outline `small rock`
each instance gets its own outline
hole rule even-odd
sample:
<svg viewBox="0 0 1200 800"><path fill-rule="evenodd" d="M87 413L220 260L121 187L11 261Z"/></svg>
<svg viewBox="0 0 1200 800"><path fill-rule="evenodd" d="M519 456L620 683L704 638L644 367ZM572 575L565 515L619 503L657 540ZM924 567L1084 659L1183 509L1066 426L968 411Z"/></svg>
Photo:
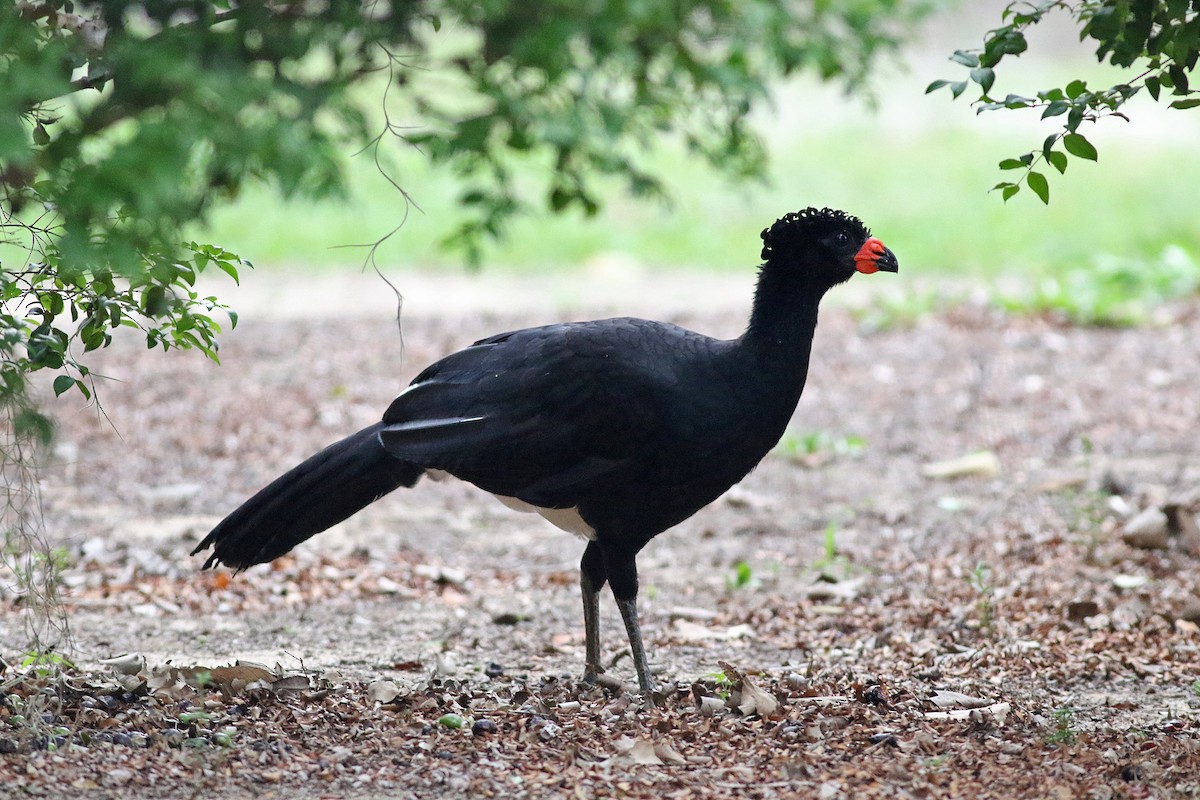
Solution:
<svg viewBox="0 0 1200 800"><path fill-rule="evenodd" d="M104 783L111 786L120 786L129 782L133 776L133 771L123 768L116 768L108 770L103 779Z"/></svg>
<svg viewBox="0 0 1200 800"><path fill-rule="evenodd" d="M1163 508L1168 522L1168 530L1171 535L1179 537L1184 548L1194 555L1200 555L1200 528L1195 517L1188 508L1180 504L1169 504Z"/></svg>
<svg viewBox="0 0 1200 800"><path fill-rule="evenodd" d="M1193 598L1180 612L1178 618L1194 624L1200 625L1200 599Z"/></svg>
<svg viewBox="0 0 1200 800"><path fill-rule="evenodd" d="M1168 518L1159 507L1150 507L1136 515L1123 526L1121 535L1122 539L1127 545L1140 549L1166 549L1169 545Z"/></svg>
<svg viewBox="0 0 1200 800"><path fill-rule="evenodd" d="M1110 511L1123 519L1127 519L1134 514L1134 509L1122 495L1114 494L1107 498L1107 505Z"/></svg>
<svg viewBox="0 0 1200 800"><path fill-rule="evenodd" d="M1100 607L1095 601L1089 600L1077 600L1068 604L1066 611L1066 615L1068 620L1077 622L1096 615L1100 613Z"/></svg>
<svg viewBox="0 0 1200 800"><path fill-rule="evenodd" d="M141 671L145 664L143 657L138 653L130 653L105 659L101 659L99 663L103 664L109 667L119 674L128 675L135 675Z"/></svg>
<svg viewBox="0 0 1200 800"><path fill-rule="evenodd" d="M737 509L764 510L770 510L774 503L768 498L743 489L739 486L733 486L724 496L724 500L732 507Z"/></svg>
<svg viewBox="0 0 1200 800"><path fill-rule="evenodd" d="M383 594L400 594L405 592L406 587L385 576L379 576L376 580L376 592Z"/></svg>
<svg viewBox="0 0 1200 800"><path fill-rule="evenodd" d="M1101 480L1099 489L1108 495L1117 496L1129 496L1132 492L1132 488L1129 481L1116 474L1111 471L1106 471Z"/></svg>
<svg viewBox="0 0 1200 800"><path fill-rule="evenodd" d="M496 662L490 662L485 666L484 675L490 679L498 678L504 674L504 669L502 665Z"/></svg>
<svg viewBox="0 0 1200 800"><path fill-rule="evenodd" d="M822 783L818 791L818 797L822 800L832 800L843 797L844 793L841 784L836 781L827 781Z"/></svg>
<svg viewBox="0 0 1200 800"><path fill-rule="evenodd" d="M1118 574L1112 578L1112 582L1115 587L1122 590L1128 591L1139 588L1147 584L1149 579L1143 575Z"/></svg>
<svg viewBox="0 0 1200 800"><path fill-rule="evenodd" d="M440 584L450 584L461 585L465 583L468 577L465 570L445 566L424 564L419 564L412 569L416 575L430 579Z"/></svg>
<svg viewBox="0 0 1200 800"><path fill-rule="evenodd" d="M785 682L790 688L797 689L803 689L811 686L811 681L804 676L796 672L789 672L785 677Z"/></svg>
<svg viewBox="0 0 1200 800"><path fill-rule="evenodd" d="M497 725L492 721L485 719L479 719L474 722L471 729L474 736L479 736L497 733L498 729Z"/></svg>

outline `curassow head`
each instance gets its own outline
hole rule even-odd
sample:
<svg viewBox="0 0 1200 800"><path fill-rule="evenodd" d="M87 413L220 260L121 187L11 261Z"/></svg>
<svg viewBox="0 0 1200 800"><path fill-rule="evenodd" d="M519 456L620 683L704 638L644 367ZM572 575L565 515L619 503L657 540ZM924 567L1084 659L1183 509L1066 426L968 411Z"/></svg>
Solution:
<svg viewBox="0 0 1200 800"><path fill-rule="evenodd" d="M880 240L875 238L859 219L841 210L811 208L787 214L762 232L764 267L801 274L805 282L826 289L847 280L857 272L868 274L879 271L898 272L897 258Z"/></svg>

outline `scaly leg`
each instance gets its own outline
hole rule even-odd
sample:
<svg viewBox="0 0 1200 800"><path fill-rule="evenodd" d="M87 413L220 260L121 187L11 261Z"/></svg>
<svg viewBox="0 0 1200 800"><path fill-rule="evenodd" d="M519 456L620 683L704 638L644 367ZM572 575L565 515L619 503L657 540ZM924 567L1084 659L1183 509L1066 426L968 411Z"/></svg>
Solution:
<svg viewBox="0 0 1200 800"><path fill-rule="evenodd" d="M602 554L595 542L590 542L581 561L581 577L580 582L583 602L585 633L585 663L584 682L594 683L598 675L604 672L601 661L599 630L599 593L606 581Z"/></svg>
<svg viewBox="0 0 1200 800"><path fill-rule="evenodd" d="M641 693L651 702L654 685L651 675L647 657L643 643L637 614L636 597L626 598L617 597L616 601L625 625Z"/></svg>
<svg viewBox="0 0 1200 800"><path fill-rule="evenodd" d="M622 617L628 638L641 693L650 701L654 687L641 634L637 610L638 579L636 565L632 556L622 559L608 558L605 562L607 578Z"/></svg>

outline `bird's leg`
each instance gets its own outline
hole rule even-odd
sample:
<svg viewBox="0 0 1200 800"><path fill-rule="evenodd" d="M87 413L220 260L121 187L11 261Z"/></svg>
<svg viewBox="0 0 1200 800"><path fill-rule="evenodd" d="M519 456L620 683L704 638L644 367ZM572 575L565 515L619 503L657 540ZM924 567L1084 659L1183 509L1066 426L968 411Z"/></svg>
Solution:
<svg viewBox="0 0 1200 800"><path fill-rule="evenodd" d="M642 639L638 619L636 603L636 597L626 598L617 597L616 601L625 625L630 644L631 652L638 678L640 691L647 699L651 700L654 687L645 650Z"/></svg>
<svg viewBox="0 0 1200 800"><path fill-rule="evenodd" d="M581 562L581 577L580 582L583 602L585 633L585 663L584 682L593 683L602 672L599 633L599 593L606 581L604 563L602 554L595 542L589 542Z"/></svg>
<svg viewBox="0 0 1200 800"><path fill-rule="evenodd" d="M641 693L651 702L654 688L638 621L637 606L638 581L636 565L632 557L617 559L610 558L606 562L607 578L623 620L628 638Z"/></svg>

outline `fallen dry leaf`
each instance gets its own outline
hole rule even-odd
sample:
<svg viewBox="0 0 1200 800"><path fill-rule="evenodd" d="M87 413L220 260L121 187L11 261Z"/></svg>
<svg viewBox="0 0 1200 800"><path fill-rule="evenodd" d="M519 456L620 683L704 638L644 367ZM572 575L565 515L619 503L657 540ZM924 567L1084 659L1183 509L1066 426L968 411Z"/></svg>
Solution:
<svg viewBox="0 0 1200 800"><path fill-rule="evenodd" d="M668 743L664 741L660 741L654 748L655 755L660 759L662 763L670 765L684 765L688 761Z"/></svg>
<svg viewBox="0 0 1200 800"><path fill-rule="evenodd" d="M366 694L370 702L384 704L392 702L400 693L400 688L393 682L389 680L377 680L368 684Z"/></svg>
<svg viewBox="0 0 1200 800"><path fill-rule="evenodd" d="M927 463L920 468L923 476L933 479L950 479L968 476L977 476L990 477L1000 474L1000 463L998 457L992 451L981 451L952 459Z"/></svg>
<svg viewBox="0 0 1200 800"><path fill-rule="evenodd" d="M776 698L756 685L748 676L743 676L740 685L740 701L737 707L740 713L746 716L757 715L764 718L772 716L778 711L779 704Z"/></svg>
<svg viewBox="0 0 1200 800"><path fill-rule="evenodd" d="M754 630L749 624L741 624L723 628L702 625L688 619L678 618L672 624L672 633L675 638L682 641L698 642L712 640L731 640L756 637Z"/></svg>
<svg viewBox="0 0 1200 800"><path fill-rule="evenodd" d="M101 659L99 663L106 665L118 673L126 675L135 675L142 671L145 666L145 660L139 653L130 653L105 659Z"/></svg>
<svg viewBox="0 0 1200 800"><path fill-rule="evenodd" d="M654 742L646 738L623 738L617 740L613 744L619 755L609 760L616 763L626 765L663 765L663 761L657 753Z"/></svg>
<svg viewBox="0 0 1200 800"><path fill-rule="evenodd" d="M1003 724L1011 710L1011 705L1005 702L974 708L963 708L947 711L924 712L924 719L931 720L978 721L989 721L999 725Z"/></svg>
<svg viewBox="0 0 1200 800"><path fill-rule="evenodd" d="M952 708L956 707L969 709L980 708L991 705L994 701L986 699L975 697L953 691L937 690L926 699L931 703L940 708Z"/></svg>

